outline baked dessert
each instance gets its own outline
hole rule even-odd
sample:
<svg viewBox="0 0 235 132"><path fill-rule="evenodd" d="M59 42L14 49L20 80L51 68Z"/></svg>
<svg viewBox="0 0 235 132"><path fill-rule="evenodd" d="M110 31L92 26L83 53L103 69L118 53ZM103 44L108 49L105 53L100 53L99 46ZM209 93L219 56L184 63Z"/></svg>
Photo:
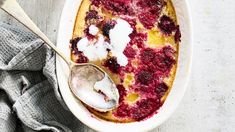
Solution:
<svg viewBox="0 0 235 132"><path fill-rule="evenodd" d="M147 119L157 113L158 109L162 106L172 86L176 72L178 53L178 46L180 41L181 35L173 5L170 0L83 0L78 11L72 39L70 42L71 54L71 59L77 63L84 63L88 62L96 64L106 71L114 81L119 91L120 98L118 107L111 111L103 113L95 110L86 106L87 108L95 117L109 121L124 123L130 122L141 121Z"/></svg>

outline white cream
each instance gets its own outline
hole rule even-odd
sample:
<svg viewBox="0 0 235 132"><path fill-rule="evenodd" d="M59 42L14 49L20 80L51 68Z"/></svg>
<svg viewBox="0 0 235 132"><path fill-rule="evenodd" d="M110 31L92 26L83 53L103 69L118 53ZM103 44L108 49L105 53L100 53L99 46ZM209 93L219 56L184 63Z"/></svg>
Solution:
<svg viewBox="0 0 235 132"><path fill-rule="evenodd" d="M101 35L99 35L99 40L98 38L97 42L93 43L89 43L89 41L86 37L80 40L77 45L78 50L83 52L86 57L88 57L89 60L93 61L104 59L107 57L107 53L109 53L105 50L108 48L108 43L106 43L103 36Z"/></svg>
<svg viewBox="0 0 235 132"><path fill-rule="evenodd" d="M114 28L110 30L110 36L109 34L111 45L114 48L110 50L113 54L113 55L117 57L118 64L120 64L122 66L126 66L128 64L128 60L126 56L123 53L124 50L127 45L130 41L129 33L130 35L133 31L130 24L126 21L121 19L117 19L117 23L114 27Z"/></svg>
<svg viewBox="0 0 235 132"><path fill-rule="evenodd" d="M95 25L90 25L89 28L89 33L94 36L96 36L99 30Z"/></svg>
<svg viewBox="0 0 235 132"><path fill-rule="evenodd" d="M113 56L117 57L117 62L122 66L126 66L128 63L128 58L123 54L124 50L129 42L130 42L130 38L129 36L133 31L130 24L126 21L121 19L117 19L117 23L114 27L114 28L110 30L110 36L109 34L110 40L110 44L107 42L105 42L103 35L99 34L98 40L94 43L90 42L89 41L86 37L80 40L77 45L79 51L82 51L86 57L88 57L89 60L94 61L98 60L99 59L101 60L106 58L108 53L107 50L107 48L111 50ZM89 28L89 33L93 35L97 35L99 29L96 26L92 25Z"/></svg>
<svg viewBox="0 0 235 132"><path fill-rule="evenodd" d="M89 43L89 40L85 37L86 38L82 38L77 44L77 47L79 51L83 51L86 50L87 47Z"/></svg>

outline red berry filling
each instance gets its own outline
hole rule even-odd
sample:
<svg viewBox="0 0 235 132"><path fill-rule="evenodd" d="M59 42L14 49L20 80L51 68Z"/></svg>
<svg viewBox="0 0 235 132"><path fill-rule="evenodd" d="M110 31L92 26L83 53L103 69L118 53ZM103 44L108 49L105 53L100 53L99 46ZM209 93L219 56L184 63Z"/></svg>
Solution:
<svg viewBox="0 0 235 132"><path fill-rule="evenodd" d="M81 39L81 37L76 37L78 38L71 39L70 42L70 48L72 53L74 54L78 54L78 51L77 44Z"/></svg>
<svg viewBox="0 0 235 132"><path fill-rule="evenodd" d="M181 34L179 26L178 27L177 25L175 34L174 38L176 43L180 42L181 40Z"/></svg>
<svg viewBox="0 0 235 132"><path fill-rule="evenodd" d="M111 11L113 14L118 15L129 15L134 14L133 8L131 6L131 0L103 0L102 2L101 0L101 5L107 10Z"/></svg>
<svg viewBox="0 0 235 132"><path fill-rule="evenodd" d="M155 93L153 92L155 92L154 88L154 84L152 82L151 84L145 85L140 84L136 84L134 87L136 92L140 93L145 96L151 97L155 97Z"/></svg>
<svg viewBox="0 0 235 132"><path fill-rule="evenodd" d="M86 36L88 39L88 40L92 40L95 39L95 36L89 33L89 27L85 29L84 32Z"/></svg>
<svg viewBox="0 0 235 132"><path fill-rule="evenodd" d="M144 26L145 28L150 29L153 27L156 22L157 18L159 17L160 13L161 12L164 5L164 1L162 0L139 0L136 5L139 9L140 15L139 13L138 17L140 21Z"/></svg>
<svg viewBox="0 0 235 132"><path fill-rule="evenodd" d="M104 25L103 23L102 31L104 36L109 37L109 31L114 28L114 27L116 23L116 21L110 21L106 22Z"/></svg>
<svg viewBox="0 0 235 132"><path fill-rule="evenodd" d="M71 40L70 41L71 47L70 45L71 51L72 53L77 56L77 59L73 61L75 61L77 63L86 63L90 60L85 56L84 56L83 52L79 51L77 47L77 43L81 40L81 37L76 37L78 38L75 38Z"/></svg>
<svg viewBox="0 0 235 132"><path fill-rule="evenodd" d="M137 6L145 10L142 11L150 11L152 14L159 15L164 5L165 4L163 0L140 0L137 2Z"/></svg>
<svg viewBox="0 0 235 132"><path fill-rule="evenodd" d="M123 67L121 72L120 75L125 75L125 73L131 73L135 71L135 67L133 67L131 61L129 61L127 65L128 66ZM130 60L131 60L131 59L130 58Z"/></svg>
<svg viewBox="0 0 235 132"><path fill-rule="evenodd" d="M164 55L159 53L157 54L156 55L154 59L153 63L156 67L157 69L164 72L170 67L173 62L174 61Z"/></svg>
<svg viewBox="0 0 235 132"><path fill-rule="evenodd" d="M136 24L136 19L125 17L122 18L122 19L127 21L131 26L131 27L134 31L136 27L135 27L137 23Z"/></svg>
<svg viewBox="0 0 235 132"><path fill-rule="evenodd" d="M101 3L102 0L91 0L92 5L94 5L98 7Z"/></svg>
<svg viewBox="0 0 235 132"><path fill-rule="evenodd" d="M176 26L173 20L169 17L165 15L164 15L160 18L160 22L159 20L158 26L163 33L167 35L173 34L172 33L174 30L175 32Z"/></svg>
<svg viewBox="0 0 235 132"><path fill-rule="evenodd" d="M156 19L157 17L156 16L151 14L152 13L147 13L145 12L141 14L140 13L138 17L140 21L144 26L145 28L150 29L153 27L154 27L155 21L156 23Z"/></svg>
<svg viewBox="0 0 235 132"><path fill-rule="evenodd" d="M131 109L129 105L122 103L124 104L120 104L118 108L117 109L117 110L114 114L115 116L123 118L129 117L131 114Z"/></svg>
<svg viewBox="0 0 235 132"><path fill-rule="evenodd" d="M127 46L124 51L124 55L130 59L131 59L135 58L136 54L137 54L135 50L130 46Z"/></svg>
<svg viewBox="0 0 235 132"><path fill-rule="evenodd" d="M76 63L88 63L89 61L89 60L86 56L85 57L83 53L79 51L78 56L77 54L78 58L76 61Z"/></svg>
<svg viewBox="0 0 235 132"><path fill-rule="evenodd" d="M153 49L149 48L145 49L144 49L140 55L140 57L141 61L145 64L147 64L152 62L155 56L155 51Z"/></svg>
<svg viewBox="0 0 235 132"><path fill-rule="evenodd" d="M138 121L140 121L154 114L158 110L161 105L161 103L159 99L149 98L145 99L144 99L137 102L137 106L134 108L132 108L131 113L132 118Z"/></svg>
<svg viewBox="0 0 235 132"><path fill-rule="evenodd" d="M173 47L167 46L162 49L158 51L148 48L141 51L140 55L140 59L144 66L145 65L146 65L151 69L159 71L166 73L168 73L171 69L173 65L174 64L175 64L174 56L175 52L174 49L171 48Z"/></svg>
<svg viewBox="0 0 235 132"><path fill-rule="evenodd" d="M119 103L123 102L124 98L126 95L127 94L125 88L121 85L117 85L117 87L119 94L120 98L119 96Z"/></svg>
<svg viewBox="0 0 235 132"><path fill-rule="evenodd" d="M137 78L136 77L137 82L141 83L142 84L146 85L152 82L154 77L154 75L152 71L148 69L146 70L142 70L139 72L138 72L136 76Z"/></svg>
<svg viewBox="0 0 235 132"><path fill-rule="evenodd" d="M90 10L90 11L86 13L85 21L86 20L87 21L93 19L99 19L98 12L94 10Z"/></svg>
<svg viewBox="0 0 235 132"><path fill-rule="evenodd" d="M102 21L103 19L98 13L96 10L91 10L87 12L86 13L85 20L87 25L95 24L95 25Z"/></svg>
<svg viewBox="0 0 235 132"><path fill-rule="evenodd" d="M164 83L160 83L159 85L158 83L155 89L156 94L160 96L160 97L164 96L164 95L168 89L168 86Z"/></svg>
<svg viewBox="0 0 235 132"><path fill-rule="evenodd" d="M118 64L117 59L116 57L112 57L108 59L104 62L104 66L108 68L108 69L114 73L119 73L120 72L121 66Z"/></svg>
<svg viewBox="0 0 235 132"><path fill-rule="evenodd" d="M96 6L98 6L102 5L103 8L110 11L115 15L132 15L137 14L139 21L143 24L145 28L150 29L153 27L157 20L161 12L163 7L165 4L164 0L139 0L135 1L129 0L102 0L104 1L98 0L92 0L92 4Z"/></svg>
<svg viewBox="0 0 235 132"><path fill-rule="evenodd" d="M162 48L162 52L168 57L173 59L176 51L170 46L166 46Z"/></svg>
<svg viewBox="0 0 235 132"><path fill-rule="evenodd" d="M140 48L143 48L144 47L144 43L147 39L147 34L145 33L138 33L135 31L131 34L130 35L131 40L130 44L132 45L136 45Z"/></svg>
<svg viewBox="0 0 235 132"><path fill-rule="evenodd" d="M154 64L156 69L163 72L168 73L169 73L172 67L175 63L175 61L173 57L174 53L172 48L170 47L164 47L166 48L162 48L164 49L156 53L155 58L154 58L152 63Z"/></svg>

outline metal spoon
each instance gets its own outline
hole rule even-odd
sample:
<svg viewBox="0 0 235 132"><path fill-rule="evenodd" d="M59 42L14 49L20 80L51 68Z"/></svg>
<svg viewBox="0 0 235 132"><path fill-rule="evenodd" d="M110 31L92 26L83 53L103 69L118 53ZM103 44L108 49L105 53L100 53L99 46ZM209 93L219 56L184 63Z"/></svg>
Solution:
<svg viewBox="0 0 235 132"><path fill-rule="evenodd" d="M106 73L102 69L95 65L90 63L78 64L76 64L69 59L58 49L56 47L40 30L28 16L16 1L17 0L0 0L0 8L2 9L12 16L17 20L24 25L35 34L45 41L47 45L53 49L62 59L66 62L70 69L70 75L68 80L70 88L73 94L80 100L87 105L99 111L104 112L114 109L118 104L119 94L117 89L114 83ZM96 84L98 87L95 88Z"/></svg>

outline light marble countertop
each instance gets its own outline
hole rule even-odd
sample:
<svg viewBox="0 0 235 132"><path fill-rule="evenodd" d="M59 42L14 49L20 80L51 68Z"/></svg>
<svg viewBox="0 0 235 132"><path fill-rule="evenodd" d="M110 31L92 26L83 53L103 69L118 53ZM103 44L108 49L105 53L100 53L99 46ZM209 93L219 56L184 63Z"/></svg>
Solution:
<svg viewBox="0 0 235 132"><path fill-rule="evenodd" d="M235 132L235 52L235 0L188 0L190 4L193 21L194 31L194 53L192 73L187 92L182 102L173 115L165 123L151 132ZM56 41L57 31L61 12L64 4L64 0L19 0L19 2L29 15L48 37L54 42ZM7 23L20 25L14 20L1 11L0 12L0 21ZM80 131L90 132L94 131L84 126L85 127Z"/></svg>

